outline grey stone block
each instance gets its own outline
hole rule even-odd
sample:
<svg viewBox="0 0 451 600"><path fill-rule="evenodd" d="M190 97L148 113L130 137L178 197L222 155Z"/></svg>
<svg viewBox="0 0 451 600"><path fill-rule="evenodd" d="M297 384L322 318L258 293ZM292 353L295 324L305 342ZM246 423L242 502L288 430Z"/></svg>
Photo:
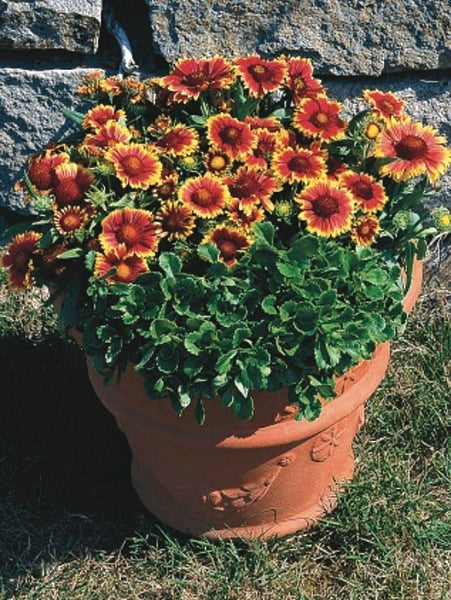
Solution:
<svg viewBox="0 0 451 600"><path fill-rule="evenodd" d="M366 75L377 76L383 73L425 69L443 69L451 66L450 12L448 0L393 0L386 2L370 0L233 0L222 2L212 0L146 0L149 8L155 50L171 62L183 56L220 54L231 57L256 53L267 56L274 56L283 52L313 58L317 73L337 75Z"/></svg>
<svg viewBox="0 0 451 600"><path fill-rule="evenodd" d="M90 53L97 51L100 29L102 5L102 0L0 0L0 48L24 50L29 49L62 49L75 52Z"/></svg>
<svg viewBox="0 0 451 600"><path fill-rule="evenodd" d="M22 209L23 205L20 193L13 191L14 185L20 178L29 156L42 150L46 145L57 141L70 132L70 126L61 111L62 107L71 108L80 107L81 99L76 93L76 88L80 85L83 75L90 71L85 69L62 70L57 69L38 71L28 71L24 69L2 69L0 73L0 206Z"/></svg>

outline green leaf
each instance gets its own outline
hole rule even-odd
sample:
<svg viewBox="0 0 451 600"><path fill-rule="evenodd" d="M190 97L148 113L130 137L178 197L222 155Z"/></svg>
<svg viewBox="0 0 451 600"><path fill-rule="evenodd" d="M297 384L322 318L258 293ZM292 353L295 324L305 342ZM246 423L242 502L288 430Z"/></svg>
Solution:
<svg viewBox="0 0 451 600"><path fill-rule="evenodd" d="M74 248L63 252L62 253L58 255L58 259L70 259L77 258L83 255L83 250L80 248Z"/></svg>
<svg viewBox="0 0 451 600"><path fill-rule="evenodd" d="M262 310L267 314L273 315L277 314L277 311L275 307L276 300L276 296L270 295L264 298L262 302Z"/></svg>
<svg viewBox="0 0 451 600"><path fill-rule="evenodd" d="M272 246L274 242L275 230L274 226L268 221L265 221L260 223L255 223L253 227L253 231L254 233L256 246L259 247L259 245L267 246L268 245Z"/></svg>
<svg viewBox="0 0 451 600"><path fill-rule="evenodd" d="M178 401L181 407L183 408L187 408L191 403L191 397L187 392L183 390L182 386L178 386Z"/></svg>
<svg viewBox="0 0 451 600"><path fill-rule="evenodd" d="M301 271L299 266L293 264L281 262L280 261L276 263L277 270L283 275L288 278L297 278L297 279L301 277Z"/></svg>
<svg viewBox="0 0 451 600"><path fill-rule="evenodd" d="M199 424L200 425L204 425L206 418L206 412L204 403L202 398L198 398L195 408L195 415L196 419Z"/></svg>
<svg viewBox="0 0 451 600"><path fill-rule="evenodd" d="M215 263L218 262L220 253L216 245L210 242L204 244L200 244L197 249L197 252L200 258L204 259L211 263Z"/></svg>
<svg viewBox="0 0 451 600"><path fill-rule="evenodd" d="M221 374L228 373L231 369L233 365L233 361L237 353L237 350L233 350L222 355L218 360L216 364L216 371Z"/></svg>
<svg viewBox="0 0 451 600"><path fill-rule="evenodd" d="M169 252L165 252L160 255L159 260L159 264L162 269L168 276L173 277L180 272L181 268L181 262L177 255Z"/></svg>
<svg viewBox="0 0 451 600"><path fill-rule="evenodd" d="M241 420L250 420L254 413L255 408L253 399L251 395L245 396L238 394L235 395L232 407L235 416Z"/></svg>
<svg viewBox="0 0 451 600"><path fill-rule="evenodd" d="M71 120L75 123L80 125L83 121L85 117L85 114L80 112L63 107L61 110L62 114L67 118Z"/></svg>

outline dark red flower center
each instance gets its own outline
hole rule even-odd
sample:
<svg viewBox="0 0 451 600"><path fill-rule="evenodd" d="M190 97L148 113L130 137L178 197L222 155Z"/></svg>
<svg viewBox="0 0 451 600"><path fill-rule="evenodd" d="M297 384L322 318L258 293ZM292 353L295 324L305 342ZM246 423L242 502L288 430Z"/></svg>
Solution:
<svg viewBox="0 0 451 600"><path fill-rule="evenodd" d="M31 257L31 253L25 250L19 250L14 257L13 263L15 268L19 273L24 274L28 271L29 262Z"/></svg>
<svg viewBox="0 0 451 600"><path fill-rule="evenodd" d="M339 212L339 204L336 198L328 194L323 195L318 197L312 202L312 209L314 213L318 216L322 218L329 218L335 214Z"/></svg>
<svg viewBox="0 0 451 600"><path fill-rule="evenodd" d="M240 129L235 126L226 126L219 132L219 136L224 143L232 144L236 143L240 136Z"/></svg>
<svg viewBox="0 0 451 600"><path fill-rule="evenodd" d="M142 162L138 157L130 155L131 156L125 156L121 161L122 166L127 175L132 176L138 175L142 170Z"/></svg>
<svg viewBox="0 0 451 600"><path fill-rule="evenodd" d="M81 218L79 214L74 212L63 215L60 220L60 224L61 228L65 231L72 231L76 229L80 226L81 222Z"/></svg>
<svg viewBox="0 0 451 600"><path fill-rule="evenodd" d="M42 190L48 189L52 186L53 182L53 169L47 164L40 162L36 161L31 164L28 174L30 180L33 185L35 185L37 189Z"/></svg>
<svg viewBox="0 0 451 600"><path fill-rule="evenodd" d="M231 185L229 189L232 195L237 198L247 197L253 195L256 189L256 182L254 178L249 174L245 174L240 177L238 181Z"/></svg>
<svg viewBox="0 0 451 600"><path fill-rule="evenodd" d="M251 74L254 80L260 83L269 79L268 72L269 71L266 66L259 64L255 64L257 65L253 65L248 68L249 73Z"/></svg>
<svg viewBox="0 0 451 600"><path fill-rule="evenodd" d="M69 179L68 180L58 181L55 187L55 195L57 199L59 205L75 204L81 200L83 196L83 191L75 180Z"/></svg>
<svg viewBox="0 0 451 600"><path fill-rule="evenodd" d="M161 198L165 199L169 198L173 195L174 191L174 187L175 187L173 183L165 182L167 183L164 183L158 187L158 193Z"/></svg>
<svg viewBox="0 0 451 600"><path fill-rule="evenodd" d="M204 86L208 84L208 79L205 73L201 71L197 71L184 76L183 81L184 84L190 87L200 87Z"/></svg>
<svg viewBox="0 0 451 600"><path fill-rule="evenodd" d="M223 238L225 239L218 240L216 243L220 251L222 257L226 262L234 258L239 248L237 246L232 240Z"/></svg>
<svg viewBox="0 0 451 600"><path fill-rule="evenodd" d="M181 213L177 211L171 211L168 215L164 217L162 221L162 225L164 230L170 233L175 233L180 231L184 229L185 225L185 221Z"/></svg>
<svg viewBox="0 0 451 600"><path fill-rule="evenodd" d="M364 200L369 200L373 198L373 189L370 183L360 180L353 183L351 187L353 193L360 198Z"/></svg>
<svg viewBox="0 0 451 600"><path fill-rule="evenodd" d="M211 205L213 199L210 191L204 188L200 188L192 194L192 201L196 204L202 207L206 207Z"/></svg>
<svg viewBox="0 0 451 600"><path fill-rule="evenodd" d="M296 172L304 172L308 169L310 165L310 161L306 157L298 156L294 156L288 161L287 165L290 170Z"/></svg>
<svg viewBox="0 0 451 600"><path fill-rule="evenodd" d="M329 121L329 115L321 111L318 111L312 115L311 120L314 125L319 128L324 127Z"/></svg>
<svg viewBox="0 0 451 600"><path fill-rule="evenodd" d="M395 149L398 156L403 159L408 160L412 160L423 157L427 154L427 145L425 141L421 138L417 136L413 135L407 135L395 145Z"/></svg>
<svg viewBox="0 0 451 600"><path fill-rule="evenodd" d="M139 239L140 234L136 227L132 224L124 223L121 228L117 230L116 236L119 242L124 243L128 246L134 245Z"/></svg>

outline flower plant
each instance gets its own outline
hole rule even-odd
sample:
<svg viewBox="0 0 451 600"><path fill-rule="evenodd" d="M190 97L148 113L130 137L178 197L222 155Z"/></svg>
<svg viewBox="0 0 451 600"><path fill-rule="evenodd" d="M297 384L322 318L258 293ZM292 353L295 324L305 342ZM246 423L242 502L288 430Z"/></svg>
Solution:
<svg viewBox="0 0 451 600"><path fill-rule="evenodd" d="M436 230L421 202L449 166L447 141L431 127L412 121L405 111L405 101L389 92L364 90L361 111L346 120L340 103L330 98L307 58L283 56L273 60L252 56L229 61L221 57L181 60L164 76L143 80L105 76L97 71L85 77L78 90L90 107L84 112L66 112L78 124L75 135L32 156L20 185L30 203L31 217L14 232L2 259L13 289L45 284L63 300L60 312L63 324L82 333L82 344L97 370L108 378L132 365L142 376L150 398L167 398L179 414L193 401L199 423L204 421L208 399L217 397L241 419L251 418L254 408L253 391L287 388L289 401L298 406L298 418L314 419L320 414L322 401L334 398L334 379L363 359L369 359L379 343L392 339L406 319L401 302L410 281L414 257L424 257L427 237ZM440 223L449 223L441 210Z"/></svg>

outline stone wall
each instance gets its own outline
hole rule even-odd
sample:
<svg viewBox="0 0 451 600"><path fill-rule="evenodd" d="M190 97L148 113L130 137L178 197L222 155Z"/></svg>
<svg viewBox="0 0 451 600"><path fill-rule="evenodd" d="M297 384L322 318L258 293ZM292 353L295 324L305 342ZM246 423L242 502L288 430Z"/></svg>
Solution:
<svg viewBox="0 0 451 600"><path fill-rule="evenodd" d="M387 2L372 0L228 0L221 2L210 0L110 0L130 40L135 60L140 66L142 76L164 70L167 63L185 55L210 55L217 53L232 56L257 52L269 58L283 52L312 58L315 68L332 96L344 102L346 108L354 106L364 88L391 90L409 101L407 110L413 118L432 124L451 140L451 90L450 85L451 45L446 33L450 31L448 0L394 0ZM108 74L117 72L121 57L116 41L102 26L102 0L0 0L0 206L21 210L23 206L20 196L12 188L23 170L27 157L68 132L68 125L61 113L61 107L77 108L80 102L74 92L84 74L91 69L104 69ZM450 203L451 176L447 175L437 196L436 202Z"/></svg>

